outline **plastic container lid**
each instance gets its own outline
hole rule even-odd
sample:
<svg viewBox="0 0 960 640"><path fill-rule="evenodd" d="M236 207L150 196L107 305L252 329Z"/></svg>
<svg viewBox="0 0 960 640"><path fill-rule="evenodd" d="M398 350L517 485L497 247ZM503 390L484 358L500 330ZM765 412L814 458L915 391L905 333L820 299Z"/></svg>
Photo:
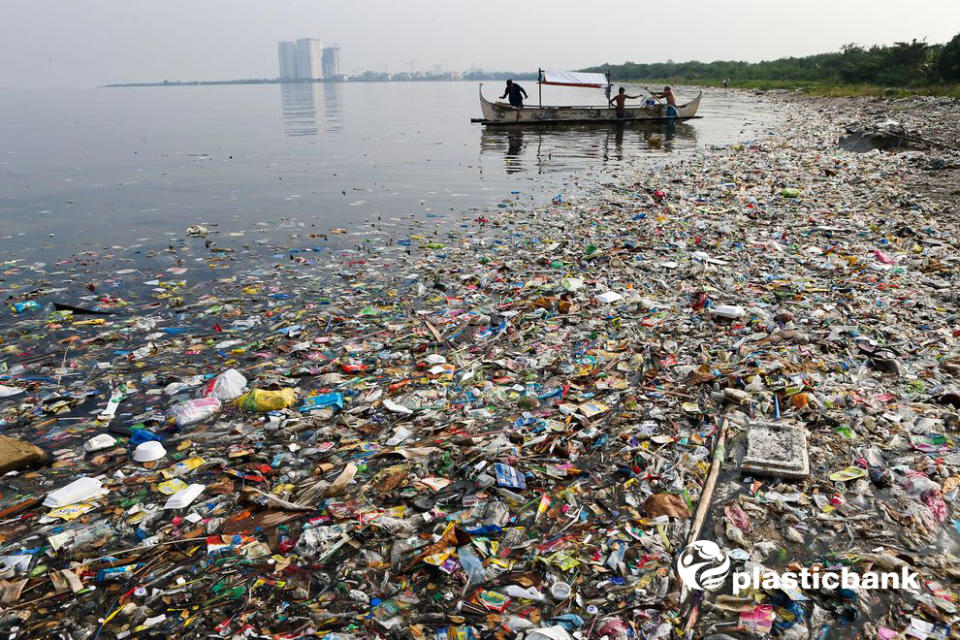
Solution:
<svg viewBox="0 0 960 640"><path fill-rule="evenodd" d="M559 581L552 584L550 588L550 592L553 598L557 600L565 600L571 595L571 589L570 585L564 582Z"/></svg>
<svg viewBox="0 0 960 640"><path fill-rule="evenodd" d="M157 441L148 441L142 443L135 448L133 455L133 459L137 462L151 462L163 458L167 452L161 443Z"/></svg>
<svg viewBox="0 0 960 640"><path fill-rule="evenodd" d="M185 488L178 491L169 497L163 508L165 509L180 509L188 507L204 490L204 485L198 484L190 484Z"/></svg>
<svg viewBox="0 0 960 640"><path fill-rule="evenodd" d="M99 496L104 492L101 481L93 477L81 477L67 485L49 493L48 493L42 505L49 507L58 507L73 504Z"/></svg>
<svg viewBox="0 0 960 640"><path fill-rule="evenodd" d="M116 439L112 436L108 434L98 434L87 441L84 445L84 450L88 452L96 451L111 447L116 444Z"/></svg>

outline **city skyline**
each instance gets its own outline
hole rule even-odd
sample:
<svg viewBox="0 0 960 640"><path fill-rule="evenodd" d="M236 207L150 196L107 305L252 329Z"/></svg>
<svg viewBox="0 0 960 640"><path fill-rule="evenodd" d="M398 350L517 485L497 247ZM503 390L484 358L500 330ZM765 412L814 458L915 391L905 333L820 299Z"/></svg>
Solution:
<svg viewBox="0 0 960 640"><path fill-rule="evenodd" d="M313 80L334 79L342 76L340 65L341 56L339 45L324 47L321 40L312 38L301 38L295 41L280 41L277 46L278 62L278 73L277 78L281 80Z"/></svg>

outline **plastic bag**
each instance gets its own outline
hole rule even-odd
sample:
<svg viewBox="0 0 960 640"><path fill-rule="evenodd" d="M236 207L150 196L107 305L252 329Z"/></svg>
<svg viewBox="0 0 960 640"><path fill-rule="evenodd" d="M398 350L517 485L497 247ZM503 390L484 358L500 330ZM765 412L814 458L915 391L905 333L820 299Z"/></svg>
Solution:
<svg viewBox="0 0 960 640"><path fill-rule="evenodd" d="M293 388L287 388L277 391L273 391L253 388L247 393L236 399L236 403L242 410L250 412L264 412L278 410L291 406L296 401L296 390Z"/></svg>
<svg viewBox="0 0 960 640"><path fill-rule="evenodd" d="M758 634L765 634L770 633L775 616L772 605L760 605L749 611L740 613L739 620L741 629Z"/></svg>
<svg viewBox="0 0 960 640"><path fill-rule="evenodd" d="M202 421L220 411L221 407L221 402L217 399L213 397L189 400L179 403L172 408L171 413L175 417L177 425L181 427L191 425Z"/></svg>
<svg viewBox="0 0 960 640"><path fill-rule="evenodd" d="M201 397L211 397L215 398L221 402L227 402L233 400L242 395L247 385L247 380L238 370L230 368L224 371L208 382L203 387L201 393Z"/></svg>
<svg viewBox="0 0 960 640"><path fill-rule="evenodd" d="M912 474L898 479L901 485L907 493L916 496L932 491L939 491L940 485L932 480L920 474Z"/></svg>

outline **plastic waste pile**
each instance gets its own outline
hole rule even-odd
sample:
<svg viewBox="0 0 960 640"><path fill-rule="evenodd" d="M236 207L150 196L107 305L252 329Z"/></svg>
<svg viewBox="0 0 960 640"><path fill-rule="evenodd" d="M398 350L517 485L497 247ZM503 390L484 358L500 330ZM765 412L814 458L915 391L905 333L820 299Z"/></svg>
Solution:
<svg viewBox="0 0 960 640"><path fill-rule="evenodd" d="M8 262L0 285L9 308L0 325L0 487L0 628L18 637L292 637L452 639L523 637L532 640L659 638L744 634L826 638L863 631L877 637L948 638L957 615L960 369L957 219L904 190L899 179L912 165L894 155L848 153L835 148L836 128L824 118L796 106L796 119L775 137L742 147L720 148L576 188L541 209L505 206L452 230L404 234L386 225L356 232L356 246L276 249L274 260L248 263L185 241L171 266L134 269L103 256L97 264L67 263L53 286L48 267ZM733 597L729 579L714 593L685 588L673 567L693 534L719 543L735 569L911 568L921 576L917 592L754 589ZM702 528L694 521L715 457L724 463ZM775 437L789 437L789 447L769 446Z"/></svg>

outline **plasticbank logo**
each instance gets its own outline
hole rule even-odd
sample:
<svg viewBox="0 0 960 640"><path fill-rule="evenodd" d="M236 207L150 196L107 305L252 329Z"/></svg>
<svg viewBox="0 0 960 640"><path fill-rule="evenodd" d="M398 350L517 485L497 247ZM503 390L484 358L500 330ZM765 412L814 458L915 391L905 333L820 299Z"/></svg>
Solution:
<svg viewBox="0 0 960 640"><path fill-rule="evenodd" d="M811 570L805 567L796 572L788 571L780 573L754 565L750 571L739 570L733 572L733 595L749 590L818 590L822 588L832 590L840 588L856 590L897 590L920 591L918 575L903 566L899 572L880 572L870 571L859 573L848 570L844 565L839 571ZM730 557L714 541L698 540L687 546L678 556L676 569L681 581L687 588L702 591L716 591L724 585L731 568Z"/></svg>
<svg viewBox="0 0 960 640"><path fill-rule="evenodd" d="M690 589L714 591L722 587L729 572L731 563L729 557L715 542L708 540L698 540L687 546L680 554L677 561L677 571L683 583Z"/></svg>

